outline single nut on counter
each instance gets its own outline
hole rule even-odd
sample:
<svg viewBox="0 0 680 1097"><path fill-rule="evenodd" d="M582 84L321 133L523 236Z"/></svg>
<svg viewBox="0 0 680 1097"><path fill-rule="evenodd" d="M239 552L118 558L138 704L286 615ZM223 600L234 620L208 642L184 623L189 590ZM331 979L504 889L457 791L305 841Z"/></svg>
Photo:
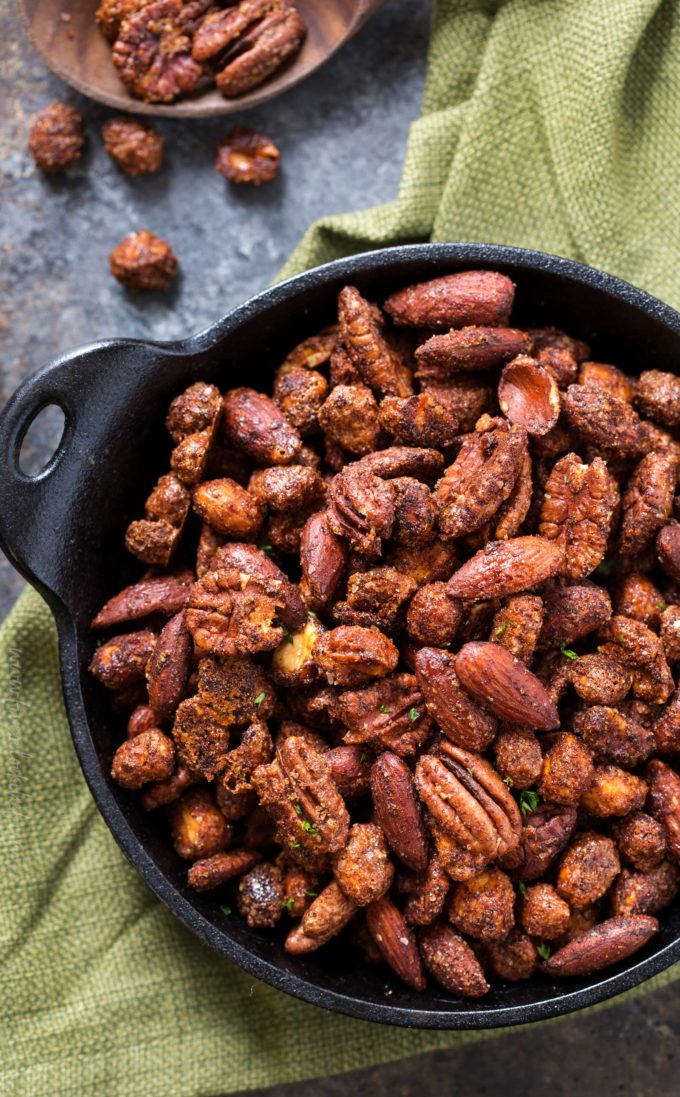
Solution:
<svg viewBox="0 0 680 1097"><path fill-rule="evenodd" d="M110 256L110 267L112 275L126 288L135 291L163 291L168 289L178 272L178 261L169 244L147 230L129 234L115 247Z"/></svg>

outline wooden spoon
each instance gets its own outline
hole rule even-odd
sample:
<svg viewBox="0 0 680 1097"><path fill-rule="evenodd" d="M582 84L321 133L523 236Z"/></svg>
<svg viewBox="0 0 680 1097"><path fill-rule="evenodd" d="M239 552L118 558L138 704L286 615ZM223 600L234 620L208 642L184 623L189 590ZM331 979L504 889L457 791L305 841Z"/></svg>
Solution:
<svg viewBox="0 0 680 1097"><path fill-rule="evenodd" d="M111 45L105 39L94 19L99 0L18 0L19 11L30 41L52 71L86 96L126 112L173 117L204 117L234 113L266 101L299 82L330 58L387 0L295 0L309 30L301 51L271 78L252 92L235 99L227 99L214 87L179 100L173 104L149 104L131 97L120 80L111 60Z"/></svg>

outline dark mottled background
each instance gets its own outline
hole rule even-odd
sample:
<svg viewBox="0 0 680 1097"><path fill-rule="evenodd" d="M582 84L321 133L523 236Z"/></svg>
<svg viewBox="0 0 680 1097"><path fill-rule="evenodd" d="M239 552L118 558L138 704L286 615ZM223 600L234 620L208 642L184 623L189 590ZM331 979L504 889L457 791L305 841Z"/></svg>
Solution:
<svg viewBox="0 0 680 1097"><path fill-rule="evenodd" d="M229 124L223 121L158 123L167 141L166 168L159 176L134 181L120 175L102 151L97 128L110 112L65 90L25 43L13 5L0 0L0 334L3 401L21 379L57 353L88 340L115 335L171 339L199 330L268 284L310 222L318 216L371 205L392 198L398 185L409 124L419 113L429 23L425 0L394 0L345 51L298 88L242 119L269 132L283 152L283 169L277 182L260 190L233 190L212 169L216 143ZM676 1045L680 1030L680 982L677 987L586 1017L576 1017L545 1028L507 1032L492 1042L316 1082L267 1090L269 1097L437 1097L454 1093L461 1097L562 1097L624 1094L628 1097L675 1097L679 1088ZM51 97L64 95L86 113L91 141L86 158L67 178L49 182L38 176L25 150L31 114ZM145 301L128 297L109 276L106 257L121 235L143 226L170 240L180 259L183 275L175 294ZM21 580L0 560L0 616L21 590ZM49 428L43 428L34 446L35 458L49 451Z"/></svg>

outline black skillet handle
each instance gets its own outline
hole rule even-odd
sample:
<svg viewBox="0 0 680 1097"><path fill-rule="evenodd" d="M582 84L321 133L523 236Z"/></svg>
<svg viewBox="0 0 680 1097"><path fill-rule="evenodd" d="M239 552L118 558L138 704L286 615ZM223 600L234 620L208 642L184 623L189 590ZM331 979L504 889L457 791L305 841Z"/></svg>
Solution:
<svg viewBox="0 0 680 1097"><path fill-rule="evenodd" d="M62 356L25 381L13 395L0 415L0 546L18 571L43 594L55 609L55 600L62 603L67 586L64 561L71 556L70 545L73 539L73 507L80 489L100 458L100 443L106 421L115 418L120 404L133 398L136 384L153 354L153 345L120 340L90 346ZM57 404L65 414L65 428L58 448L44 469L35 476L26 475L20 468L19 455L25 434L36 415L50 404Z"/></svg>

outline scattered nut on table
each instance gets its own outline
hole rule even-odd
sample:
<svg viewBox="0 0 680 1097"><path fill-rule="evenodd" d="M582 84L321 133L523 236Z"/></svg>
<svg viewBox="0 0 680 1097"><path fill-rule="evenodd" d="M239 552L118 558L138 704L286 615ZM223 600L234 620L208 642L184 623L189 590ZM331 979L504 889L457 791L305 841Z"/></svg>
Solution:
<svg viewBox="0 0 680 1097"><path fill-rule="evenodd" d="M31 127L29 138L29 149L39 169L47 175L57 174L67 169L81 157L85 144L85 126L83 118L76 109L61 102L56 101L42 108L35 117Z"/></svg>
<svg viewBox="0 0 680 1097"><path fill-rule="evenodd" d="M160 170L162 165L164 144L163 139L153 127L136 119L121 117L108 120L102 127L102 138L105 149L120 169L126 174L133 176L155 173Z"/></svg>
<svg viewBox="0 0 680 1097"><path fill-rule="evenodd" d="M109 599L94 620L92 673L109 691L121 730L111 775L150 811L168 804L175 852L189 862L188 885L226 900L255 934L276 930L293 956L313 952L339 936L419 992L432 980L455 996L478 997L500 982L589 975L646 947L680 888L680 641L680 529L673 516L680 471L680 388L674 375L651 370L638 377L595 359L582 339L552 328L510 328L515 286L500 272L464 271L398 290L380 307L352 285L339 292L337 322L291 348L273 378L272 395L244 385L222 394L212 380L196 381L171 402L166 472L157 481L149 468L147 504L124 535L129 552L154 570ZM166 286L177 268L168 245L143 232L116 248L114 274L135 288ZM200 40L228 41L236 18L249 18L257 5L249 0L205 17Z"/></svg>

